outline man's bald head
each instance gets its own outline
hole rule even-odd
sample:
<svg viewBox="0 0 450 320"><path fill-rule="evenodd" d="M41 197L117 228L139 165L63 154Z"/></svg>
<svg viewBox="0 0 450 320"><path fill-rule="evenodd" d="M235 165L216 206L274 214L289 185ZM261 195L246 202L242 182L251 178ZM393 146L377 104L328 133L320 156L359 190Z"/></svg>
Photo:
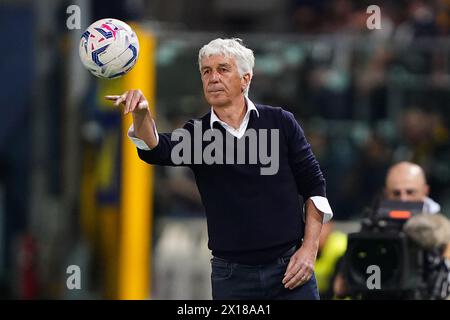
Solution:
<svg viewBox="0 0 450 320"><path fill-rule="evenodd" d="M423 201L429 192L429 187L427 184L423 169L419 165L409 162L401 162L394 165L390 168L386 177L385 186L385 195L387 199L405 201Z"/></svg>

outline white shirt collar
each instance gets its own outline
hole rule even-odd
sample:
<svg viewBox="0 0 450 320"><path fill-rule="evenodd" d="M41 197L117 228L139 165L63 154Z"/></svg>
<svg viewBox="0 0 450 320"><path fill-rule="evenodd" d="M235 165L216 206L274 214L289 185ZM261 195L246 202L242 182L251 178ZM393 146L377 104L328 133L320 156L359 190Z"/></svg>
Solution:
<svg viewBox="0 0 450 320"><path fill-rule="evenodd" d="M439 213L441 209L440 205L429 197L426 197L424 200L423 212L426 213L432 214Z"/></svg>
<svg viewBox="0 0 450 320"><path fill-rule="evenodd" d="M249 118L251 110L255 110L258 117L259 117L259 113L253 102L247 97L245 97L246 101L247 109L243 122L247 119ZM227 125L228 126L226 123L219 119L213 109L213 107L211 107L211 111L210 124L211 129L213 129L213 125L216 121L223 125Z"/></svg>

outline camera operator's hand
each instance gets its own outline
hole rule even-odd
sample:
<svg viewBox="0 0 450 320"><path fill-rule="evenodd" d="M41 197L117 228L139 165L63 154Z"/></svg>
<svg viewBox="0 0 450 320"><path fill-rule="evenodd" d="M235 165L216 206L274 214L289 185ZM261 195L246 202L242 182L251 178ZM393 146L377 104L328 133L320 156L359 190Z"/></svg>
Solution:
<svg viewBox="0 0 450 320"><path fill-rule="evenodd" d="M333 293L336 298L340 299L344 298L348 295L348 291L345 282L344 274L342 272L338 272L332 284L333 288Z"/></svg>

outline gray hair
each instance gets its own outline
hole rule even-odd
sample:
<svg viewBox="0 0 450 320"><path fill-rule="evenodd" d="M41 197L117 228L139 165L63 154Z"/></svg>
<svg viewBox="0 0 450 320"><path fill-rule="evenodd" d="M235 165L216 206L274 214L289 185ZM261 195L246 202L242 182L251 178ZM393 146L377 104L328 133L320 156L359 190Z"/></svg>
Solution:
<svg viewBox="0 0 450 320"><path fill-rule="evenodd" d="M205 57L209 57L215 55L224 55L225 57L229 57L234 58L238 69L239 74L241 77L246 73L250 74L250 80L247 86L244 91L244 95L248 96L249 87L253 74L253 69L255 61L254 55L252 50L246 47L242 44L242 40L238 38L234 38L226 39L217 38L205 45L199 50L198 61L200 72L201 70L201 60Z"/></svg>

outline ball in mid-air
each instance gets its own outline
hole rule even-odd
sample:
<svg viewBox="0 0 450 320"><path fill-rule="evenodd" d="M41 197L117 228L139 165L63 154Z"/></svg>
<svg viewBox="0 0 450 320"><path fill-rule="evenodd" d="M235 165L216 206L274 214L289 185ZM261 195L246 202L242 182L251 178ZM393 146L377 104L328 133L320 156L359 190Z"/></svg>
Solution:
<svg viewBox="0 0 450 320"><path fill-rule="evenodd" d="M99 20L91 24L81 36L79 48L79 55L84 66L94 75L101 78L112 79L122 76L131 70L134 66L137 60L139 52L139 44L138 39L135 33L129 25L122 21L115 19L108 18Z"/></svg>

